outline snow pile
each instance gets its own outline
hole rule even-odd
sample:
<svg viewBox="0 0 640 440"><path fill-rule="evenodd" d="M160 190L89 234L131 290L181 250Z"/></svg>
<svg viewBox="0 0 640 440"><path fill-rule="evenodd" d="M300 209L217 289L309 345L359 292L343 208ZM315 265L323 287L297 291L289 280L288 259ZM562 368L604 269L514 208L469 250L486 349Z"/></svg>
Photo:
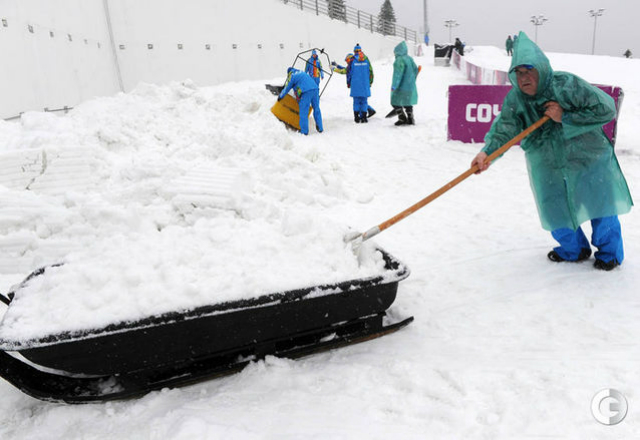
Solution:
<svg viewBox="0 0 640 440"><path fill-rule="evenodd" d="M275 97L255 83L230 96L224 87L200 89L188 81L162 86L141 85L132 93L90 101L63 117L45 113L26 113L17 124L4 123L0 132L8 150L45 152L42 169L29 184L44 181L56 166L55 151L79 150L91 169L84 186L56 194L39 191L24 192L19 183L4 191L5 196L25 197L40 215L4 222L2 233L10 237L18 227L31 233L27 247L38 265L64 264L50 268L21 288L0 327L0 337L19 340L67 331L98 328L108 324L139 319L148 316L299 288L379 275L385 263L369 244L359 259L342 240L349 227L321 215L322 207L343 203L344 196L339 168L316 160L313 148L292 148L289 132L268 111ZM67 242L67 254L41 255L42 248L51 241Z"/></svg>

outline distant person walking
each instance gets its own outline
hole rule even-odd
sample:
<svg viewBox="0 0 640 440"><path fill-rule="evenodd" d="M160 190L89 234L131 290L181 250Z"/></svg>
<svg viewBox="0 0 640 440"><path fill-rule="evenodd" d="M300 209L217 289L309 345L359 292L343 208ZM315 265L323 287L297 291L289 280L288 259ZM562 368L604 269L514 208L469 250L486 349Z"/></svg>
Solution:
<svg viewBox="0 0 640 440"><path fill-rule="evenodd" d="M623 55L627 58L631 58L632 57L632 53L628 48L624 53Z"/></svg>
<svg viewBox="0 0 640 440"><path fill-rule="evenodd" d="M323 133L323 126L322 117L319 105L319 88L315 81L306 73L291 67L287 71L287 79L283 89L278 96L278 100L283 99L293 88L295 97L299 104L299 118L300 132L307 136L309 132L308 120L310 107L313 107L313 115L316 125L317 132Z"/></svg>
<svg viewBox="0 0 640 440"><path fill-rule="evenodd" d="M353 103L354 119L356 123L367 123L368 98L371 96L371 85L373 82L374 76L372 66L367 56L363 53L360 45L356 44L354 48L354 59L352 62L347 74L347 85L350 89L350 95L353 99Z"/></svg>
<svg viewBox="0 0 640 440"><path fill-rule="evenodd" d="M512 56L513 54L513 47L514 41L512 40L511 35L509 35L505 43L507 55Z"/></svg>
<svg viewBox="0 0 640 440"><path fill-rule="evenodd" d="M321 80L325 77L322 69L322 65L318 57L316 50L314 49L311 56L307 61L305 70L307 74L313 78L315 82L319 85Z"/></svg>
<svg viewBox="0 0 640 440"><path fill-rule="evenodd" d="M407 125L414 125L413 106L417 104L418 98L416 83L416 79L420 70L414 61L412 57L408 55L408 49L404 40L394 48L395 60L393 66L393 73L391 89L391 104L397 116L398 114L398 120L395 124L396 126Z"/></svg>
<svg viewBox="0 0 640 440"><path fill-rule="evenodd" d="M454 45L455 50L462 56L464 56L464 45L460 39L458 38L456 38Z"/></svg>

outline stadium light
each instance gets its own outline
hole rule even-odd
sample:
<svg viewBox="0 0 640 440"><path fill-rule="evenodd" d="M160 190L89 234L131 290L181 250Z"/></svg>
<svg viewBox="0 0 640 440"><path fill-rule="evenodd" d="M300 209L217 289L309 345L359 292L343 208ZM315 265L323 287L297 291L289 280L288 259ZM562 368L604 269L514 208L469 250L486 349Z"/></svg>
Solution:
<svg viewBox="0 0 640 440"><path fill-rule="evenodd" d="M605 10L604 8L600 8L596 10L592 9L588 11L590 15L590 16L594 18L594 27L593 31L592 50L592 55L593 55L595 51L596 33L597 17L602 16Z"/></svg>
<svg viewBox="0 0 640 440"><path fill-rule="evenodd" d="M530 21L534 24L535 28L535 38L534 40L537 45L537 39L538 27L545 23L544 22L548 21L548 20L544 15L540 14L537 16L531 16L531 17Z"/></svg>
<svg viewBox="0 0 640 440"><path fill-rule="evenodd" d="M452 37L451 32L453 27L459 26L459 22L458 24L457 21L453 19L444 20L445 26L449 28L449 43L451 43Z"/></svg>

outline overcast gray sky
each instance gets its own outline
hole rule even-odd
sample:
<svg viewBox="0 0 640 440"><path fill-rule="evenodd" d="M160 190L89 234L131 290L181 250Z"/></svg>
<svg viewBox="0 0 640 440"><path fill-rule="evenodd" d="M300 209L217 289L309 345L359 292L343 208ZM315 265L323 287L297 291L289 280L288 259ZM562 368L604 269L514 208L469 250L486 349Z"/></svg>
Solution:
<svg viewBox="0 0 640 440"><path fill-rule="evenodd" d="M532 15L542 14L549 20L537 28L537 42L545 51L590 54L593 50L594 20L587 11L604 7L603 15L597 18L595 49L595 55L621 56L628 47L633 53L635 58L640 58L640 0L539 0L528 2L516 0L427 0L427 7L430 42L444 44L449 41L449 30L444 24L444 20L455 19L460 25L452 29L452 38L459 37L469 45L490 45L502 48L508 34L514 34L521 30L526 32L533 41L536 27L530 21ZM399 24L419 31L423 30L424 0L391 0ZM384 0L345 0L346 5L377 15Z"/></svg>

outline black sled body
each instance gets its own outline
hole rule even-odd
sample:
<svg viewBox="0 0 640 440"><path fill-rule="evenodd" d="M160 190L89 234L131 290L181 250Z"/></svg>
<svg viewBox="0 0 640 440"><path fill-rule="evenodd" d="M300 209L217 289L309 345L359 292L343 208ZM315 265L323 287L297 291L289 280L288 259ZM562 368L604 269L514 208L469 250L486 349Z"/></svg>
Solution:
<svg viewBox="0 0 640 440"><path fill-rule="evenodd" d="M409 275L408 268L383 250L385 273L376 277L259 296L251 299L215 304L183 312L174 312L150 317L134 322L118 323L89 331L51 335L37 340L11 341L0 339L0 375L27 394L40 399L73 403L110 400L137 396L156 389L182 385L239 371L249 362L271 355L293 358L381 336L407 325L413 318L393 321L386 313L396 297L398 283Z"/></svg>

